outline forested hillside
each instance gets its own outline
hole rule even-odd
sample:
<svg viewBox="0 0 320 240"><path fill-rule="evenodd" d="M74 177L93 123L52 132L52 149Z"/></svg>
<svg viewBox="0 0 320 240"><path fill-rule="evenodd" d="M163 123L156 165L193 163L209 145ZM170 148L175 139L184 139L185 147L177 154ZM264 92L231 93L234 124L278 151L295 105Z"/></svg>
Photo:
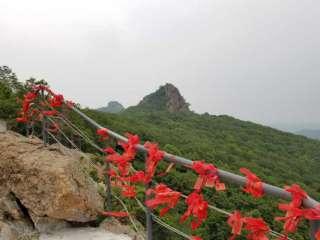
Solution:
<svg viewBox="0 0 320 240"><path fill-rule="evenodd" d="M205 114L200 115L190 111L169 112L164 108L153 110L148 103L142 105L129 108L119 114L104 113L89 109L83 109L83 111L104 126L122 134L126 132L137 133L143 141L148 140L158 142L163 150L194 160L204 159L222 169L239 174L239 167L247 167L267 182L281 187L288 184L299 183L313 198L320 199L320 141L310 139L300 136L280 131L250 122L242 121L226 115L216 116ZM284 215L277 208L278 200L267 197L257 200L245 194L238 187L228 186L228 191L218 193L211 189L205 189L206 199L212 204L224 209L231 211L238 209L251 216L262 216L273 229L281 231L282 224L274 221L274 217ZM215 212L210 212L208 220L195 232L205 239L227 239L229 235L229 229L227 225L225 216ZM181 167L177 166L167 175L161 179L174 189L190 194L196 175ZM1 116L10 120L14 118L16 91L9 86L6 81L1 80L0 101L9 101L4 109L2 104ZM179 203L178 208L165 218L169 223L187 232L191 232L187 224L180 225L178 219L186 207ZM74 121L91 136L95 138L95 133L79 118L75 114L70 114ZM308 231L307 222L300 226L298 233L293 235L294 239L308 239ZM178 239L176 235L171 234L156 226L157 239ZM137 217L143 218L143 214L137 210ZM137 167L142 167L141 163L137 162ZM164 162L160 168L165 169ZM165 231L166 238L162 238Z"/></svg>

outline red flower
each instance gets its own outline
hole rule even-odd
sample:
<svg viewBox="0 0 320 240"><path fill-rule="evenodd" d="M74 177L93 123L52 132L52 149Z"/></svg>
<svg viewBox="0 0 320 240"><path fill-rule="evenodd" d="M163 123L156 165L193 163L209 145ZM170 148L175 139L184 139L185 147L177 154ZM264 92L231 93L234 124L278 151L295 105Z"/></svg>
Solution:
<svg viewBox="0 0 320 240"><path fill-rule="evenodd" d="M64 99L63 95L59 95L61 94L57 95L54 95L52 99L51 97L49 100L50 106L56 108L54 107L59 107L63 104L64 100Z"/></svg>
<svg viewBox="0 0 320 240"><path fill-rule="evenodd" d="M105 211L106 212L102 212L102 215L106 216L119 217L127 217L130 215L126 212L122 212L122 211L117 212L113 212Z"/></svg>
<svg viewBox="0 0 320 240"><path fill-rule="evenodd" d="M125 197L130 198L134 198L136 195L136 190L134 186L126 185L122 185L122 195Z"/></svg>
<svg viewBox="0 0 320 240"><path fill-rule="evenodd" d="M29 120L25 117L20 117L16 118L16 121L22 123L27 123L28 121Z"/></svg>
<svg viewBox="0 0 320 240"><path fill-rule="evenodd" d="M286 211L286 213L285 217L276 217L275 219L278 221L285 221L284 226L284 231L287 233L291 233L295 232L300 221L301 221L304 214L304 210L297 207L292 203L288 203L290 204L279 204L279 209L283 211Z"/></svg>
<svg viewBox="0 0 320 240"><path fill-rule="evenodd" d="M193 192L187 197L185 202L188 206L187 210L180 219L180 222L183 222L191 215L196 218L196 219L191 222L191 226L192 230L194 230L200 226L203 221L207 218L207 214L208 204L203 198L203 195L196 192Z"/></svg>
<svg viewBox="0 0 320 240"><path fill-rule="evenodd" d="M290 203L286 204L279 204L279 209L283 211L287 211L284 217L276 217L275 219L278 221L284 221L284 231L287 233L292 233L296 231L299 223L302 219L304 216L313 217L314 217L317 211L305 210L301 209L301 206L303 201L307 196L306 192L298 185L296 184L291 185L293 186L287 186L286 185L285 190L291 194L292 199Z"/></svg>
<svg viewBox="0 0 320 240"><path fill-rule="evenodd" d="M309 220L320 220L320 205L317 206L317 207L309 209L305 209L304 212L304 217Z"/></svg>
<svg viewBox="0 0 320 240"><path fill-rule="evenodd" d="M34 101L37 96L37 94L33 92L29 92L24 95L24 99L22 105L22 110L24 113L28 112L29 108L30 105L32 101Z"/></svg>
<svg viewBox="0 0 320 240"><path fill-rule="evenodd" d="M254 218L246 217L244 221L245 223L245 229L249 231L249 234L247 235L247 239L252 240L268 240L268 237L265 235L271 230L262 218Z"/></svg>
<svg viewBox="0 0 320 240"><path fill-rule="evenodd" d="M317 240L320 240L320 231L319 229L315 235L315 239Z"/></svg>
<svg viewBox="0 0 320 240"><path fill-rule="evenodd" d="M160 216L162 216L166 214L170 209L175 207L178 202L181 195L181 193L179 192L174 191L168 187L164 184L159 184L153 189L148 189L146 193L148 195L154 194L154 198L146 201L146 205L150 208L153 209L159 206L160 205L164 206L160 211Z"/></svg>
<svg viewBox="0 0 320 240"><path fill-rule="evenodd" d="M136 152L136 145L139 144L139 137L138 135L134 135L129 133L126 133L128 140L127 142L119 142L119 143L124 150L124 153L122 155L127 159L133 160L135 158Z"/></svg>
<svg viewBox="0 0 320 240"><path fill-rule="evenodd" d="M37 96L37 94L33 92L29 92L25 94L22 103L22 108L20 114L21 116L17 118L16 119L17 122L25 123L28 122L29 119L28 114L30 107L31 103L34 101Z"/></svg>
<svg viewBox="0 0 320 240"><path fill-rule="evenodd" d="M232 234L233 234L230 238L230 240L232 240L236 238L236 236L241 234L242 229L244 221L244 219L239 211L235 211L232 215L230 215L227 221L228 225L232 228Z"/></svg>
<svg viewBox="0 0 320 240"><path fill-rule="evenodd" d="M55 133L59 131L60 127L58 123L51 123L53 124L49 127L51 128L48 128L48 132L49 131L53 133Z"/></svg>
<svg viewBox="0 0 320 240"><path fill-rule="evenodd" d="M200 191L204 186L210 187L214 187L218 191L225 190L225 186L224 183L221 183L218 174L218 170L215 166L211 164L207 164L203 161L194 161L192 167L192 168L195 172L199 174L199 176L196 181L194 188L196 191Z"/></svg>
<svg viewBox="0 0 320 240"><path fill-rule="evenodd" d="M202 240L202 238L197 236L193 236L192 235L191 240Z"/></svg>
<svg viewBox="0 0 320 240"><path fill-rule="evenodd" d="M54 116L58 114L58 111L54 110L48 110L46 111L42 111L42 114L46 116Z"/></svg>
<svg viewBox="0 0 320 240"><path fill-rule="evenodd" d="M145 181L145 175L144 171L139 171L135 172L133 175L126 177L121 177L121 180L126 182L135 183L139 183L137 182L144 183Z"/></svg>
<svg viewBox="0 0 320 240"><path fill-rule="evenodd" d="M106 160L112 163L117 166L119 172L121 177L124 177L128 175L129 174L130 166L131 166L129 161L131 160L127 158L123 155L121 155L116 152L107 156Z"/></svg>
<svg viewBox="0 0 320 240"><path fill-rule="evenodd" d="M96 134L100 136L99 141L103 141L107 139L109 137L108 130L105 128L99 128L98 130L97 128Z"/></svg>
<svg viewBox="0 0 320 240"><path fill-rule="evenodd" d="M248 169L244 168L240 168L240 172L246 175L247 181L245 186L243 189L245 192L251 194L253 197L258 198L263 196L263 187L262 182L259 177L258 177L254 174Z"/></svg>
<svg viewBox="0 0 320 240"><path fill-rule="evenodd" d="M104 152L108 154L113 154L117 152L113 149L114 148L108 147L106 148L102 150L104 151Z"/></svg>
<svg viewBox="0 0 320 240"><path fill-rule="evenodd" d="M287 192L291 193L292 200L291 201L292 204L297 207L300 207L302 203L303 199L307 198L307 194L298 184L294 184L290 186L286 186L285 189Z"/></svg>
<svg viewBox="0 0 320 240"><path fill-rule="evenodd" d="M163 159L164 155L164 152L159 150L158 145L153 143L147 142L144 145L148 152L148 156L146 160L146 183L149 183L153 177L157 166L159 162Z"/></svg>

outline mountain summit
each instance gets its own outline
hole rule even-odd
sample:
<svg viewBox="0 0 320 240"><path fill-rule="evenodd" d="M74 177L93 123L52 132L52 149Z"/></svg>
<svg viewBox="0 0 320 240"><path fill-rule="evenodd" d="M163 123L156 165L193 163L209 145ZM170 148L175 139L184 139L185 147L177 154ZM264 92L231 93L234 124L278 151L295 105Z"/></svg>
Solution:
<svg viewBox="0 0 320 240"><path fill-rule="evenodd" d="M138 107L149 108L155 109L158 110L165 110L170 112L174 112L189 111L189 104L188 104L178 90L173 84L167 83L163 86L159 86L161 87L156 91L155 92L148 95L143 98L138 105Z"/></svg>

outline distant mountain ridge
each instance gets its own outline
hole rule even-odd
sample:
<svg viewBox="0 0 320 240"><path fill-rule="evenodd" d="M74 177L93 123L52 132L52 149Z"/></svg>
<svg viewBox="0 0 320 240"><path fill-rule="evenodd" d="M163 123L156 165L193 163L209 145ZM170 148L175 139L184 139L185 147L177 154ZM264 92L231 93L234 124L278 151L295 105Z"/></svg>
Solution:
<svg viewBox="0 0 320 240"><path fill-rule="evenodd" d="M314 139L320 140L320 129L305 129L301 130L297 132L296 133L296 134L305 136L306 137Z"/></svg>
<svg viewBox="0 0 320 240"><path fill-rule="evenodd" d="M106 107L102 107L97 109L97 111L112 113L119 113L124 110L125 110L125 109L122 104L116 101L110 101Z"/></svg>

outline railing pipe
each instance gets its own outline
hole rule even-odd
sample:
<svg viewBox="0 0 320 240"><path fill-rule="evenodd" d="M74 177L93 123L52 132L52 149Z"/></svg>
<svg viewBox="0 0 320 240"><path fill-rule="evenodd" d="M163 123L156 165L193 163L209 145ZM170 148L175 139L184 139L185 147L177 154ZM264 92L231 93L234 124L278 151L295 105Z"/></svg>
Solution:
<svg viewBox="0 0 320 240"><path fill-rule="evenodd" d="M264 192L268 195L272 196L286 200L291 200L291 194L283 189L266 183L263 183ZM246 178L220 169L218 171L219 176L223 181L241 186L245 185L246 181ZM187 167L191 167L193 162L193 161L182 157L167 153L165 153L164 159L167 161L183 165ZM89 123L96 128L104 128L102 126L76 108L76 107L71 108L81 116ZM310 197L307 197L303 202L304 207L309 208L316 207L320 203ZM127 138L117 133L116 133L109 129L107 129L109 135L119 140L123 141L127 141ZM146 152L147 151L143 145L137 144L137 149L142 152Z"/></svg>
<svg viewBox="0 0 320 240"><path fill-rule="evenodd" d="M283 189L263 182L263 189L265 194L285 200L291 200L291 194ZM246 178L220 169L218 169L218 174L222 181L223 181L241 186L245 185L246 181ZM164 158L166 161L171 162L178 164L184 165L186 167L191 167L193 162L191 160L178 156L172 155L174 154L165 153ZM310 239L314 240L316 232L320 230L320 223L319 219L314 221L310 221ZM90 118L75 107L71 108L81 116L89 123L96 128L103 128L102 126ZM307 198L303 200L303 206L306 208L313 208L319 205L319 202L308 196ZM123 141L127 141L128 139L121 135L108 129L109 135L119 140ZM152 239L151 232L148 228L148 226L152 226L152 220L149 213L147 214L147 233L148 239ZM143 145L139 144L136 147L138 150L144 153L147 151Z"/></svg>

